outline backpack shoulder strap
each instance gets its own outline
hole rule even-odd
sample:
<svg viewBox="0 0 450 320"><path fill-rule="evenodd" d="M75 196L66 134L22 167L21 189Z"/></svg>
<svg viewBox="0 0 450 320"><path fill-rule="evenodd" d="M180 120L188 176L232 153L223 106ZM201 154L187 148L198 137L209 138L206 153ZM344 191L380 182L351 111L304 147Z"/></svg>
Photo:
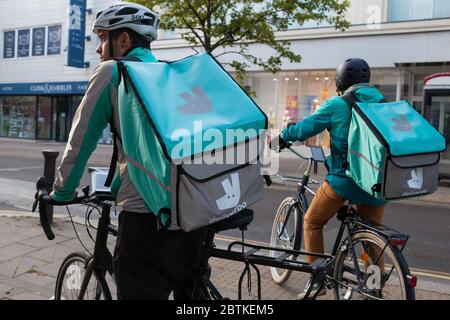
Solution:
<svg viewBox="0 0 450 320"><path fill-rule="evenodd" d="M358 100L354 92L349 92L342 96L343 100L347 103L350 108L350 120L348 121L351 121L352 117L352 111L353 107ZM345 158L342 164L342 169L347 170L349 166L347 155L347 152L345 155Z"/></svg>
<svg viewBox="0 0 450 320"><path fill-rule="evenodd" d="M114 58L114 60L119 61L129 61L142 62L142 60L134 56L126 56L124 57L120 57Z"/></svg>
<svg viewBox="0 0 450 320"><path fill-rule="evenodd" d="M113 120L113 116L111 116L110 122L109 122L112 135L113 143L113 152L110 164L108 175L104 185L107 187L110 187L112 183L116 169L118 158L118 153L117 140L118 138L121 142L121 139L116 130L114 126Z"/></svg>
<svg viewBox="0 0 450 320"><path fill-rule="evenodd" d="M118 158L118 153L117 138L122 143L121 137L119 135L114 125L114 109L109 120L110 128L112 135L114 147L113 148L113 152L110 164L108 175L105 184L106 187L110 187L112 183L116 169ZM132 56L123 57L115 58L113 59L119 62L124 61L129 61L142 62L142 60L136 57ZM121 81L121 72L119 72L119 85Z"/></svg>
<svg viewBox="0 0 450 320"><path fill-rule="evenodd" d="M352 109L353 107L353 106L358 100L354 92L350 92L342 96L342 97L347 103Z"/></svg>

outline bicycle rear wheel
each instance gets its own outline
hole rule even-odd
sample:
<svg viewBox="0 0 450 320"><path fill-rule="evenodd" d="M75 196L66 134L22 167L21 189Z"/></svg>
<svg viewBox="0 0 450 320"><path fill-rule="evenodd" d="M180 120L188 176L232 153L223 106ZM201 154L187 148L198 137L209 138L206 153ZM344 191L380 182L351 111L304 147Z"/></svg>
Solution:
<svg viewBox="0 0 450 320"><path fill-rule="evenodd" d="M94 272L88 270L87 268L90 257L82 252L75 252L66 257L62 264L58 273L55 289L55 300L80 300L80 292L82 288L82 284L86 276L89 278L85 292L81 300L110 300L112 299L109 288L108 289L104 279L98 279L98 275Z"/></svg>
<svg viewBox="0 0 450 320"><path fill-rule="evenodd" d="M378 235L371 232L363 231L352 234L352 239L353 249L348 243L344 242L337 255L333 275L334 279L338 281L334 290L336 299L341 300L414 300L415 296L414 289L409 286L407 281L407 277L410 273L409 268L400 250L396 247L387 244L386 240ZM360 269L359 278L356 271L356 267Z"/></svg>
<svg viewBox="0 0 450 320"><path fill-rule="evenodd" d="M292 206L294 199L289 197L284 199L280 205L275 216L272 228L270 244L271 247L292 250L299 250L301 245L302 231L302 226L301 219L299 222L299 215L297 211L301 209L296 205ZM282 284L288 280L293 270L289 270L273 267L271 267L271 273L273 281L278 284ZM284 253L276 251L270 251L269 253L271 257L276 258ZM296 257L291 256L290 259L295 259Z"/></svg>

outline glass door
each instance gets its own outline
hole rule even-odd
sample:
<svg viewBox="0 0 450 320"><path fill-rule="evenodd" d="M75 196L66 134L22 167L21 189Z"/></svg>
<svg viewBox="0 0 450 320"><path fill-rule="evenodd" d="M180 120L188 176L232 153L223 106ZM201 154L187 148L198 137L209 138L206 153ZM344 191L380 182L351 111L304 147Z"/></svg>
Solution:
<svg viewBox="0 0 450 320"><path fill-rule="evenodd" d="M450 96L431 96L431 123L440 131L449 143L450 141ZM443 155L443 162L449 164L450 164L450 150L448 149Z"/></svg>
<svg viewBox="0 0 450 320"><path fill-rule="evenodd" d="M447 89L443 89L439 90L425 90L424 99L424 113L425 117L446 139L448 144L450 141L450 91ZM440 165L440 176L446 178L450 178L450 150L448 145L446 152L442 153L442 159Z"/></svg>
<svg viewBox="0 0 450 320"><path fill-rule="evenodd" d="M69 133L70 127L69 120L70 122L70 97L64 96L53 97L54 101L54 117L55 139L57 141L64 142L68 140Z"/></svg>

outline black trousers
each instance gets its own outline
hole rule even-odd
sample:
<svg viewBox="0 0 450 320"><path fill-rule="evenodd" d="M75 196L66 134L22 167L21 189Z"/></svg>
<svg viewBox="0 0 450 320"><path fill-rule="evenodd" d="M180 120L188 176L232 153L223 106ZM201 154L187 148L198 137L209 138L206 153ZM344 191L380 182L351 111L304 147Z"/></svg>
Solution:
<svg viewBox="0 0 450 320"><path fill-rule="evenodd" d="M157 231L156 217L149 213L135 213L122 211L119 216L119 229L113 261L114 272L117 285L118 298L124 300L167 300L173 290L175 300L190 300L193 284L193 273L199 265L201 257L201 246L206 237L207 229L201 229L188 233L181 231Z"/></svg>

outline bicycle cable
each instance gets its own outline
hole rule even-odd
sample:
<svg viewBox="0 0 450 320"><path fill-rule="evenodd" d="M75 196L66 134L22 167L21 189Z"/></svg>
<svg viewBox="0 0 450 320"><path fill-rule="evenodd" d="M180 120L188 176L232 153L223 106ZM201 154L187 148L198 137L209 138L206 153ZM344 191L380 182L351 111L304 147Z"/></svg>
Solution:
<svg viewBox="0 0 450 320"><path fill-rule="evenodd" d="M85 222L86 230L93 243L95 243L95 241L91 233L89 228L91 228L95 230L96 231L98 231L98 229L94 226L91 224L90 219L91 215L94 210L97 210L100 215L100 210L95 206L88 206L85 217ZM88 214L87 210L88 212L89 207L92 207Z"/></svg>
<svg viewBox="0 0 450 320"><path fill-rule="evenodd" d="M86 247L80 238L75 226L70 210L68 205L66 205L66 208L69 214L70 220L71 220L72 226L79 241L82 246L87 253L92 256L92 254Z"/></svg>

